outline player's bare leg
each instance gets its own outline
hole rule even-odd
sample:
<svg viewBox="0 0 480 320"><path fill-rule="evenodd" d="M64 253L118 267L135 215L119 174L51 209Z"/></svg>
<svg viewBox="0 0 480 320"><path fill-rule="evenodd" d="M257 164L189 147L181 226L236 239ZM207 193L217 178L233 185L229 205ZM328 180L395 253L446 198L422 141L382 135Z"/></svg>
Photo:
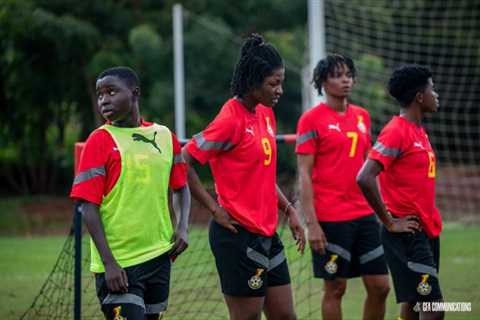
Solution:
<svg viewBox="0 0 480 320"><path fill-rule="evenodd" d="M415 312L414 309L414 307L416 303L401 303L400 306L400 318L403 320L418 320L419 318L419 312Z"/></svg>
<svg viewBox="0 0 480 320"><path fill-rule="evenodd" d="M334 280L324 280L324 293L322 301L322 316L324 320L338 320L342 319L342 315L341 306L342 298L345 293L346 289L347 281L345 278L338 278Z"/></svg>
<svg viewBox="0 0 480 320"><path fill-rule="evenodd" d="M292 292L290 283L286 285L268 287L264 305L264 310L267 320L293 320L297 319L294 309Z"/></svg>
<svg viewBox="0 0 480 320"><path fill-rule="evenodd" d="M388 275L364 275L362 279L367 292L367 296L364 305L363 320L378 320L384 319L385 315L385 309L386 299L390 290L389 281Z"/></svg>
<svg viewBox="0 0 480 320"><path fill-rule="evenodd" d="M261 320L261 313L265 298L263 297L240 297L234 296L224 295L225 300L228 307L230 316L230 320Z"/></svg>

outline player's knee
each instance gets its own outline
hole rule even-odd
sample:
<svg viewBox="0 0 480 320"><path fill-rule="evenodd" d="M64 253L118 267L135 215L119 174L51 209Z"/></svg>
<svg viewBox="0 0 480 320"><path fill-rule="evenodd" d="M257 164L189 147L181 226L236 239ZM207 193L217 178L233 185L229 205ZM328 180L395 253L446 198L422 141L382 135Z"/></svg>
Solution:
<svg viewBox="0 0 480 320"><path fill-rule="evenodd" d="M439 311L435 312L421 312L421 319L430 320L443 320L445 315L446 314L442 311Z"/></svg>
<svg viewBox="0 0 480 320"><path fill-rule="evenodd" d="M390 286L388 282L379 282L367 287L367 291L368 295L373 296L380 299L386 299L390 291Z"/></svg>
<svg viewBox="0 0 480 320"><path fill-rule="evenodd" d="M230 319L233 320L260 320L261 318L262 311L261 307L254 306L251 304L246 303L242 306L238 304L231 305L230 303L229 307L229 311Z"/></svg>
<svg viewBox="0 0 480 320"><path fill-rule="evenodd" d="M388 286L384 286L378 287L376 291L374 291L374 296L375 296L379 299L383 300L387 300L386 299L390 291L390 287L387 285Z"/></svg>
<svg viewBox="0 0 480 320"><path fill-rule="evenodd" d="M346 281L331 281L330 283L325 285L325 298L329 299L333 299L340 300L344 295L346 291Z"/></svg>
<svg viewBox="0 0 480 320"><path fill-rule="evenodd" d="M289 320L297 320L296 314L293 312L288 312L290 313L286 313L281 317L278 319Z"/></svg>
<svg viewBox="0 0 480 320"><path fill-rule="evenodd" d="M251 313L238 314L232 315L231 313L230 318L233 320L260 320L261 318L261 312L253 312Z"/></svg>
<svg viewBox="0 0 480 320"><path fill-rule="evenodd" d="M278 310L272 318L268 317L266 318L269 320L274 320L278 319L283 320L297 320L296 314L295 314L294 310Z"/></svg>

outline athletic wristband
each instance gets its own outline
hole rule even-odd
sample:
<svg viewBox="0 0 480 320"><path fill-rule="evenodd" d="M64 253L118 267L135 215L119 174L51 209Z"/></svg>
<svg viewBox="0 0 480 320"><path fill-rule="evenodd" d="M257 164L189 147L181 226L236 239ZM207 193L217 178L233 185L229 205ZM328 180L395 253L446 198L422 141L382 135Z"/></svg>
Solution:
<svg viewBox="0 0 480 320"><path fill-rule="evenodd" d="M287 202L287 203L284 209L284 213L287 217L288 216L287 211L288 213L288 208L292 206L293 206L291 202Z"/></svg>

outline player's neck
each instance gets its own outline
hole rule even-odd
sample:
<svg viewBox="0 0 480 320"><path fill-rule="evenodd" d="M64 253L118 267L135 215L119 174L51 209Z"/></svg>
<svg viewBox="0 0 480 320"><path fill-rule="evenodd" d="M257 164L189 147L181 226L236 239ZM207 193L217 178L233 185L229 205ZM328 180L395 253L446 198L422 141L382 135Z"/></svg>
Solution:
<svg viewBox="0 0 480 320"><path fill-rule="evenodd" d="M126 119L124 119L116 121L112 121L112 125L117 127L130 128L140 127L141 125L141 118L138 112L132 112L131 117L129 117Z"/></svg>
<svg viewBox="0 0 480 320"><path fill-rule="evenodd" d="M326 97L326 104L332 109L337 112L342 114L342 113L346 112L347 106L348 106L348 102L346 97L336 97L328 95Z"/></svg>
<svg viewBox="0 0 480 320"><path fill-rule="evenodd" d="M421 125L423 117L423 114L419 108L418 109L415 105L411 105L406 108L401 108L400 112L400 116L411 122L412 122L418 125Z"/></svg>
<svg viewBox="0 0 480 320"><path fill-rule="evenodd" d="M249 97L248 95L244 97L235 96L234 99L241 103L245 108L248 111L252 113L255 113L255 108L257 104L258 103Z"/></svg>

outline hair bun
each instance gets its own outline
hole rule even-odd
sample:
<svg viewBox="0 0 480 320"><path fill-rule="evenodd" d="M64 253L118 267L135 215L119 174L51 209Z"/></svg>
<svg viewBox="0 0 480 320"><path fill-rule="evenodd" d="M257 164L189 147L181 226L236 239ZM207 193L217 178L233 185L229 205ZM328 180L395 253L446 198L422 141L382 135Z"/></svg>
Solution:
<svg viewBox="0 0 480 320"><path fill-rule="evenodd" d="M241 49L241 56L245 56L247 54L256 47L258 47L264 44L264 40L262 36L258 34L254 33L252 33L246 40L243 45Z"/></svg>

